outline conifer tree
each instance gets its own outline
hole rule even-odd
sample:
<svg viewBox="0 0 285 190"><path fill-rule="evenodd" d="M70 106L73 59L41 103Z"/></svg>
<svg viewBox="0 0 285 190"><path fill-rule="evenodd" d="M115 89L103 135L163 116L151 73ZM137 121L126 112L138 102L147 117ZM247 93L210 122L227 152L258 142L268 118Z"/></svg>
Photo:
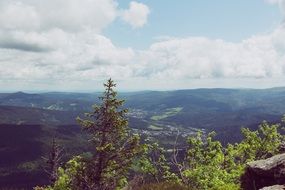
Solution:
<svg viewBox="0 0 285 190"><path fill-rule="evenodd" d="M46 163L46 167L44 169L47 174L48 174L49 178L51 184L55 183L55 182L58 178L58 168L60 167L61 163L62 156L63 150L63 149L64 148L60 147L55 138L53 138L51 148L51 152L50 150L49 157L47 158L43 157Z"/></svg>
<svg viewBox="0 0 285 190"><path fill-rule="evenodd" d="M116 189L126 185L127 181L128 170L131 166L134 157L138 154L141 149L139 142L139 135L132 135L128 127L128 122L126 118L127 109L122 109L122 107L124 100L117 100L117 92L113 91L116 85L110 78L105 85L104 83L105 90L102 97L98 97L101 101L101 105L94 105L93 108L94 108L93 112L85 114L87 118L78 118L78 122L82 127L90 136L90 140L94 147L94 153L90 158L86 158L81 161L82 168L77 173L75 180L72 181L73 185L73 188L99 190L103 190Z"/></svg>

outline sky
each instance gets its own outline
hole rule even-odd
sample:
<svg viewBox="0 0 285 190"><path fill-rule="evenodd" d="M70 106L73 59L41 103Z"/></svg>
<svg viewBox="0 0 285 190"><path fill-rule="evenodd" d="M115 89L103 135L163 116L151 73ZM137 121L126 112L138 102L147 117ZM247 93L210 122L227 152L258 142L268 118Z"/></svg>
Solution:
<svg viewBox="0 0 285 190"><path fill-rule="evenodd" d="M102 89L102 83L111 77L118 85L119 89L125 91L148 90L167 90L201 88L267 88L285 86L285 0L176 0L141 0L135 1L123 0L0 0L0 91L98 91Z"/></svg>

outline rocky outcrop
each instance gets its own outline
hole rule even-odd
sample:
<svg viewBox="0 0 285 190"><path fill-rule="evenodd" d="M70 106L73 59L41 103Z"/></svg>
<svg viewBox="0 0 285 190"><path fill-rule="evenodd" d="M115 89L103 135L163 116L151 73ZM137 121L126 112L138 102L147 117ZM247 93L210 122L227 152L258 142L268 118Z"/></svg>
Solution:
<svg viewBox="0 0 285 190"><path fill-rule="evenodd" d="M247 164L247 167L245 173L241 178L242 188L246 190L257 190L261 189L266 190L278 190L283 187L281 186L275 186L277 185L281 185L285 184L285 152L284 154L280 154L264 160L260 160L251 162Z"/></svg>
<svg viewBox="0 0 285 190"><path fill-rule="evenodd" d="M259 190L284 190L285 188L285 186L283 185L273 185L275 186L265 187Z"/></svg>

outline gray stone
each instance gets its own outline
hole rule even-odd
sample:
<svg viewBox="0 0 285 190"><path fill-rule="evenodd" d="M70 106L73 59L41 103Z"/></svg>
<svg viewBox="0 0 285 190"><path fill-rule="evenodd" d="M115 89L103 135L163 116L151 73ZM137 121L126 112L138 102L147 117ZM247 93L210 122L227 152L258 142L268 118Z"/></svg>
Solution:
<svg viewBox="0 0 285 190"><path fill-rule="evenodd" d="M283 185L275 185L273 186L265 187L259 190L284 190L285 188L285 186Z"/></svg>
<svg viewBox="0 0 285 190"><path fill-rule="evenodd" d="M267 159L255 161L251 162L247 164L248 168L249 168L255 173L262 176L266 176L273 177L271 176L281 177L285 177L285 152L284 154L280 154Z"/></svg>
<svg viewBox="0 0 285 190"><path fill-rule="evenodd" d="M247 166L245 173L241 178L241 182L243 189L248 190L258 189L262 189L263 187L267 187L275 185L281 185L285 184L285 152L284 154L280 154L267 159L255 161L248 163Z"/></svg>

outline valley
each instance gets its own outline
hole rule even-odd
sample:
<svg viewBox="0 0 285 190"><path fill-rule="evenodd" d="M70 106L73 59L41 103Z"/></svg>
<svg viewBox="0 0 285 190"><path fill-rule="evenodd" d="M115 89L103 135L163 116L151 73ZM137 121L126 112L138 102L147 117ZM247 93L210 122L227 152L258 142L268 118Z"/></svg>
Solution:
<svg viewBox="0 0 285 190"><path fill-rule="evenodd" d="M231 142L236 142L241 139L240 128L245 126L255 130L261 121L266 120L270 122L279 122L281 117L285 112L285 88L274 88L270 89L204 89L169 91L148 91L124 93L119 93L119 98L126 100L124 106L129 109L128 117L130 126L133 133L139 133L144 138L148 138L159 142L170 152L178 135L178 146L183 147L183 143L187 137L193 135L200 130L205 134L211 131L216 131L216 138L224 144ZM88 152L90 148L84 137L84 133L77 124L76 117L84 117L84 113L91 111L92 105L98 102L99 93L62 93L58 92L33 94L21 92L15 93L4 93L0 94L0 174L0 187L10 186L29 188L36 184L42 185L46 183L42 166L44 164L42 157L46 157L49 151L51 140L55 137L64 149L64 159L67 160L71 155Z"/></svg>

